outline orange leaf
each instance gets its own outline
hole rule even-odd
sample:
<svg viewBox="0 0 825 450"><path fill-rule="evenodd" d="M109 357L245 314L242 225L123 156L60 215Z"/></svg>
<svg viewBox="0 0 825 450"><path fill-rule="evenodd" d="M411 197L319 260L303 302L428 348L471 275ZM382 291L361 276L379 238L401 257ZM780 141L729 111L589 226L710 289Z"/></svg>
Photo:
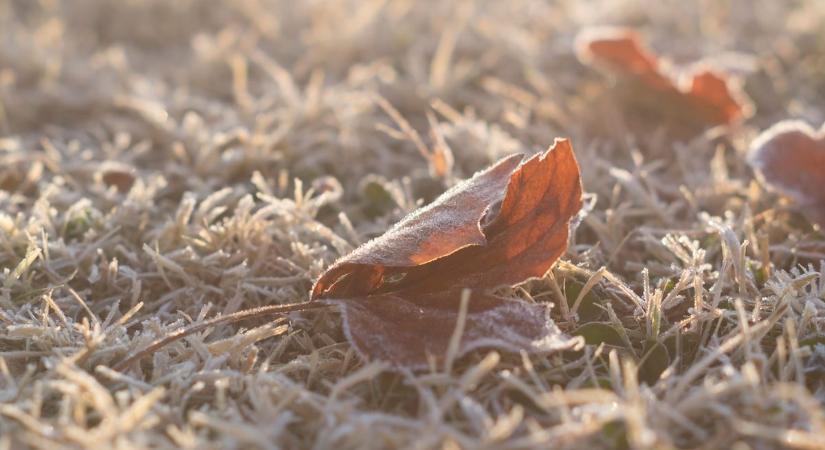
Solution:
<svg viewBox="0 0 825 450"><path fill-rule="evenodd" d="M804 122L792 121L784 121L776 124L763 132L752 144L748 161L765 183L775 188L798 203L810 220L825 228L825 124L818 132Z"/></svg>
<svg viewBox="0 0 825 450"><path fill-rule="evenodd" d="M412 368L427 368L428 354L438 360L444 357L458 317L461 293L464 288L472 289L464 331L458 350L459 355L479 347L494 347L512 350L547 351L569 348L577 342L561 333L547 316L549 306L499 298L489 292L497 286L520 283L529 278L542 276L566 250L572 219L580 212L582 191L578 165L568 140L558 139L550 149L523 162L521 155L510 156L448 191L429 205L406 217L380 237L362 246L330 267L318 280L312 290L312 299L334 303L340 306L348 340L366 358L387 360Z"/></svg>
<svg viewBox="0 0 825 450"><path fill-rule="evenodd" d="M666 104L671 108L687 112L709 125L731 124L750 114L750 105L744 94L731 84L727 75L705 68L686 74L678 82L663 69L663 65L656 56L642 44L639 35L631 29L600 29L586 30L577 38L577 49L580 60L586 64L605 68L619 75L635 79L648 91L645 95L655 94L660 99L655 103L660 106Z"/></svg>

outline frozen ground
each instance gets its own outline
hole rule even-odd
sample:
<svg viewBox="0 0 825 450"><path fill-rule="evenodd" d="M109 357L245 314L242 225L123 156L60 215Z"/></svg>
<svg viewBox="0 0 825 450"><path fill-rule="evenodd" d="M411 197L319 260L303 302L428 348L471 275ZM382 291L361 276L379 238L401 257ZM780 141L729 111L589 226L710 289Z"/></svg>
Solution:
<svg viewBox="0 0 825 450"><path fill-rule="evenodd" d="M104 448L824 448L825 414L825 238L793 205L759 184L743 158L757 132L784 118L799 118L817 126L825 120L825 8L820 1L425 1L0 0L0 420L0 448ZM506 154L543 150L558 136L571 138L582 166L584 188L598 199L570 248L551 274L501 294L556 304L554 318L564 332L584 335L590 343L582 351L542 356L476 351L447 372L399 373L359 360L343 337L338 314L329 310L218 326L166 346L120 373L111 368L126 355L187 324L255 306L305 301L311 284L329 264L455 183ZM757 113L741 125L673 139L660 110L637 112L610 89L611 79L579 63L573 50L576 33L590 24L632 25L677 67L704 59L741 77ZM450 174L433 177L415 139L425 148L448 146L456 159Z"/></svg>

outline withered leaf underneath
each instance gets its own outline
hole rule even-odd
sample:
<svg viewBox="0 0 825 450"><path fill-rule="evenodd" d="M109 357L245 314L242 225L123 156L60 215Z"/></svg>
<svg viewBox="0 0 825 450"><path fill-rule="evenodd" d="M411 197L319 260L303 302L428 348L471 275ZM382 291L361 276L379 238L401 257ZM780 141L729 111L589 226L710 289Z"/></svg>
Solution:
<svg viewBox="0 0 825 450"><path fill-rule="evenodd" d="M471 290L464 330L458 349L459 355L479 347L546 352L572 347L577 341L561 333L548 317L549 305L499 298L490 292L495 287L520 283L529 278L542 276L566 250L571 222L582 206L579 168L569 141L558 138L552 148L523 162L521 154L507 157L443 194L431 204L407 216L380 237L365 244L338 261L319 278L312 290L312 299L337 304L341 310L347 337L360 354L369 359L387 360L406 367L420 369L428 367L428 355L436 361L444 359L458 316L463 288Z"/></svg>

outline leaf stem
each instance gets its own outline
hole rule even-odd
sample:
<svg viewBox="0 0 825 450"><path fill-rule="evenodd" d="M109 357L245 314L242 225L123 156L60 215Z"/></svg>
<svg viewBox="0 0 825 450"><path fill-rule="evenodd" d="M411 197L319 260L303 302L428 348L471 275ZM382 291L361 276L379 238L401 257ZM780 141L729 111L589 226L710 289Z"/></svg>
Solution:
<svg viewBox="0 0 825 450"><path fill-rule="evenodd" d="M300 303L271 305L239 311L231 314L189 325L154 341L144 348L131 354L112 368L116 371L122 371L133 363L167 345L177 340L210 327L225 323L232 323L252 318L271 315L325 308L330 305L317 302L304 302Z"/></svg>

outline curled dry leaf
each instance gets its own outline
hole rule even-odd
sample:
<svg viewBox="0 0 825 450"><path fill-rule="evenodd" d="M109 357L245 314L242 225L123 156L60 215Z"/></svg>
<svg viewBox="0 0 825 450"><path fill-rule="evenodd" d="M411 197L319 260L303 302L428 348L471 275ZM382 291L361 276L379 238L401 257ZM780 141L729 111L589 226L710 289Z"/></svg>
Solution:
<svg viewBox="0 0 825 450"><path fill-rule="evenodd" d="M569 348L579 341L562 334L549 318L547 305L504 299L490 293L494 287L519 283L529 278L543 276L566 249L572 221L582 206L579 168L569 141L560 139L550 149L523 162L521 154L510 156L449 190L429 205L406 217L380 237L363 245L331 266L314 285L311 298L340 306L347 338L364 357L391 361L399 365L419 369L428 367L428 354L437 361L444 358L458 318L462 290L471 289L464 330L458 349L459 355L480 347L493 347L519 351L550 351Z"/></svg>
<svg viewBox="0 0 825 450"><path fill-rule="evenodd" d="M810 220L825 228L825 124L818 132L804 122L792 121L779 122L765 131L752 143L748 161L765 183L775 188L795 201Z"/></svg>
<svg viewBox="0 0 825 450"><path fill-rule="evenodd" d="M633 82L638 89L630 89L631 94L636 101L661 110L663 105L692 122L708 125L731 124L749 115L753 110L746 97L725 74L703 67L676 79L667 73L665 64L642 44L638 34L631 29L599 28L585 31L577 38L577 50L579 58L583 63L606 69Z"/></svg>

